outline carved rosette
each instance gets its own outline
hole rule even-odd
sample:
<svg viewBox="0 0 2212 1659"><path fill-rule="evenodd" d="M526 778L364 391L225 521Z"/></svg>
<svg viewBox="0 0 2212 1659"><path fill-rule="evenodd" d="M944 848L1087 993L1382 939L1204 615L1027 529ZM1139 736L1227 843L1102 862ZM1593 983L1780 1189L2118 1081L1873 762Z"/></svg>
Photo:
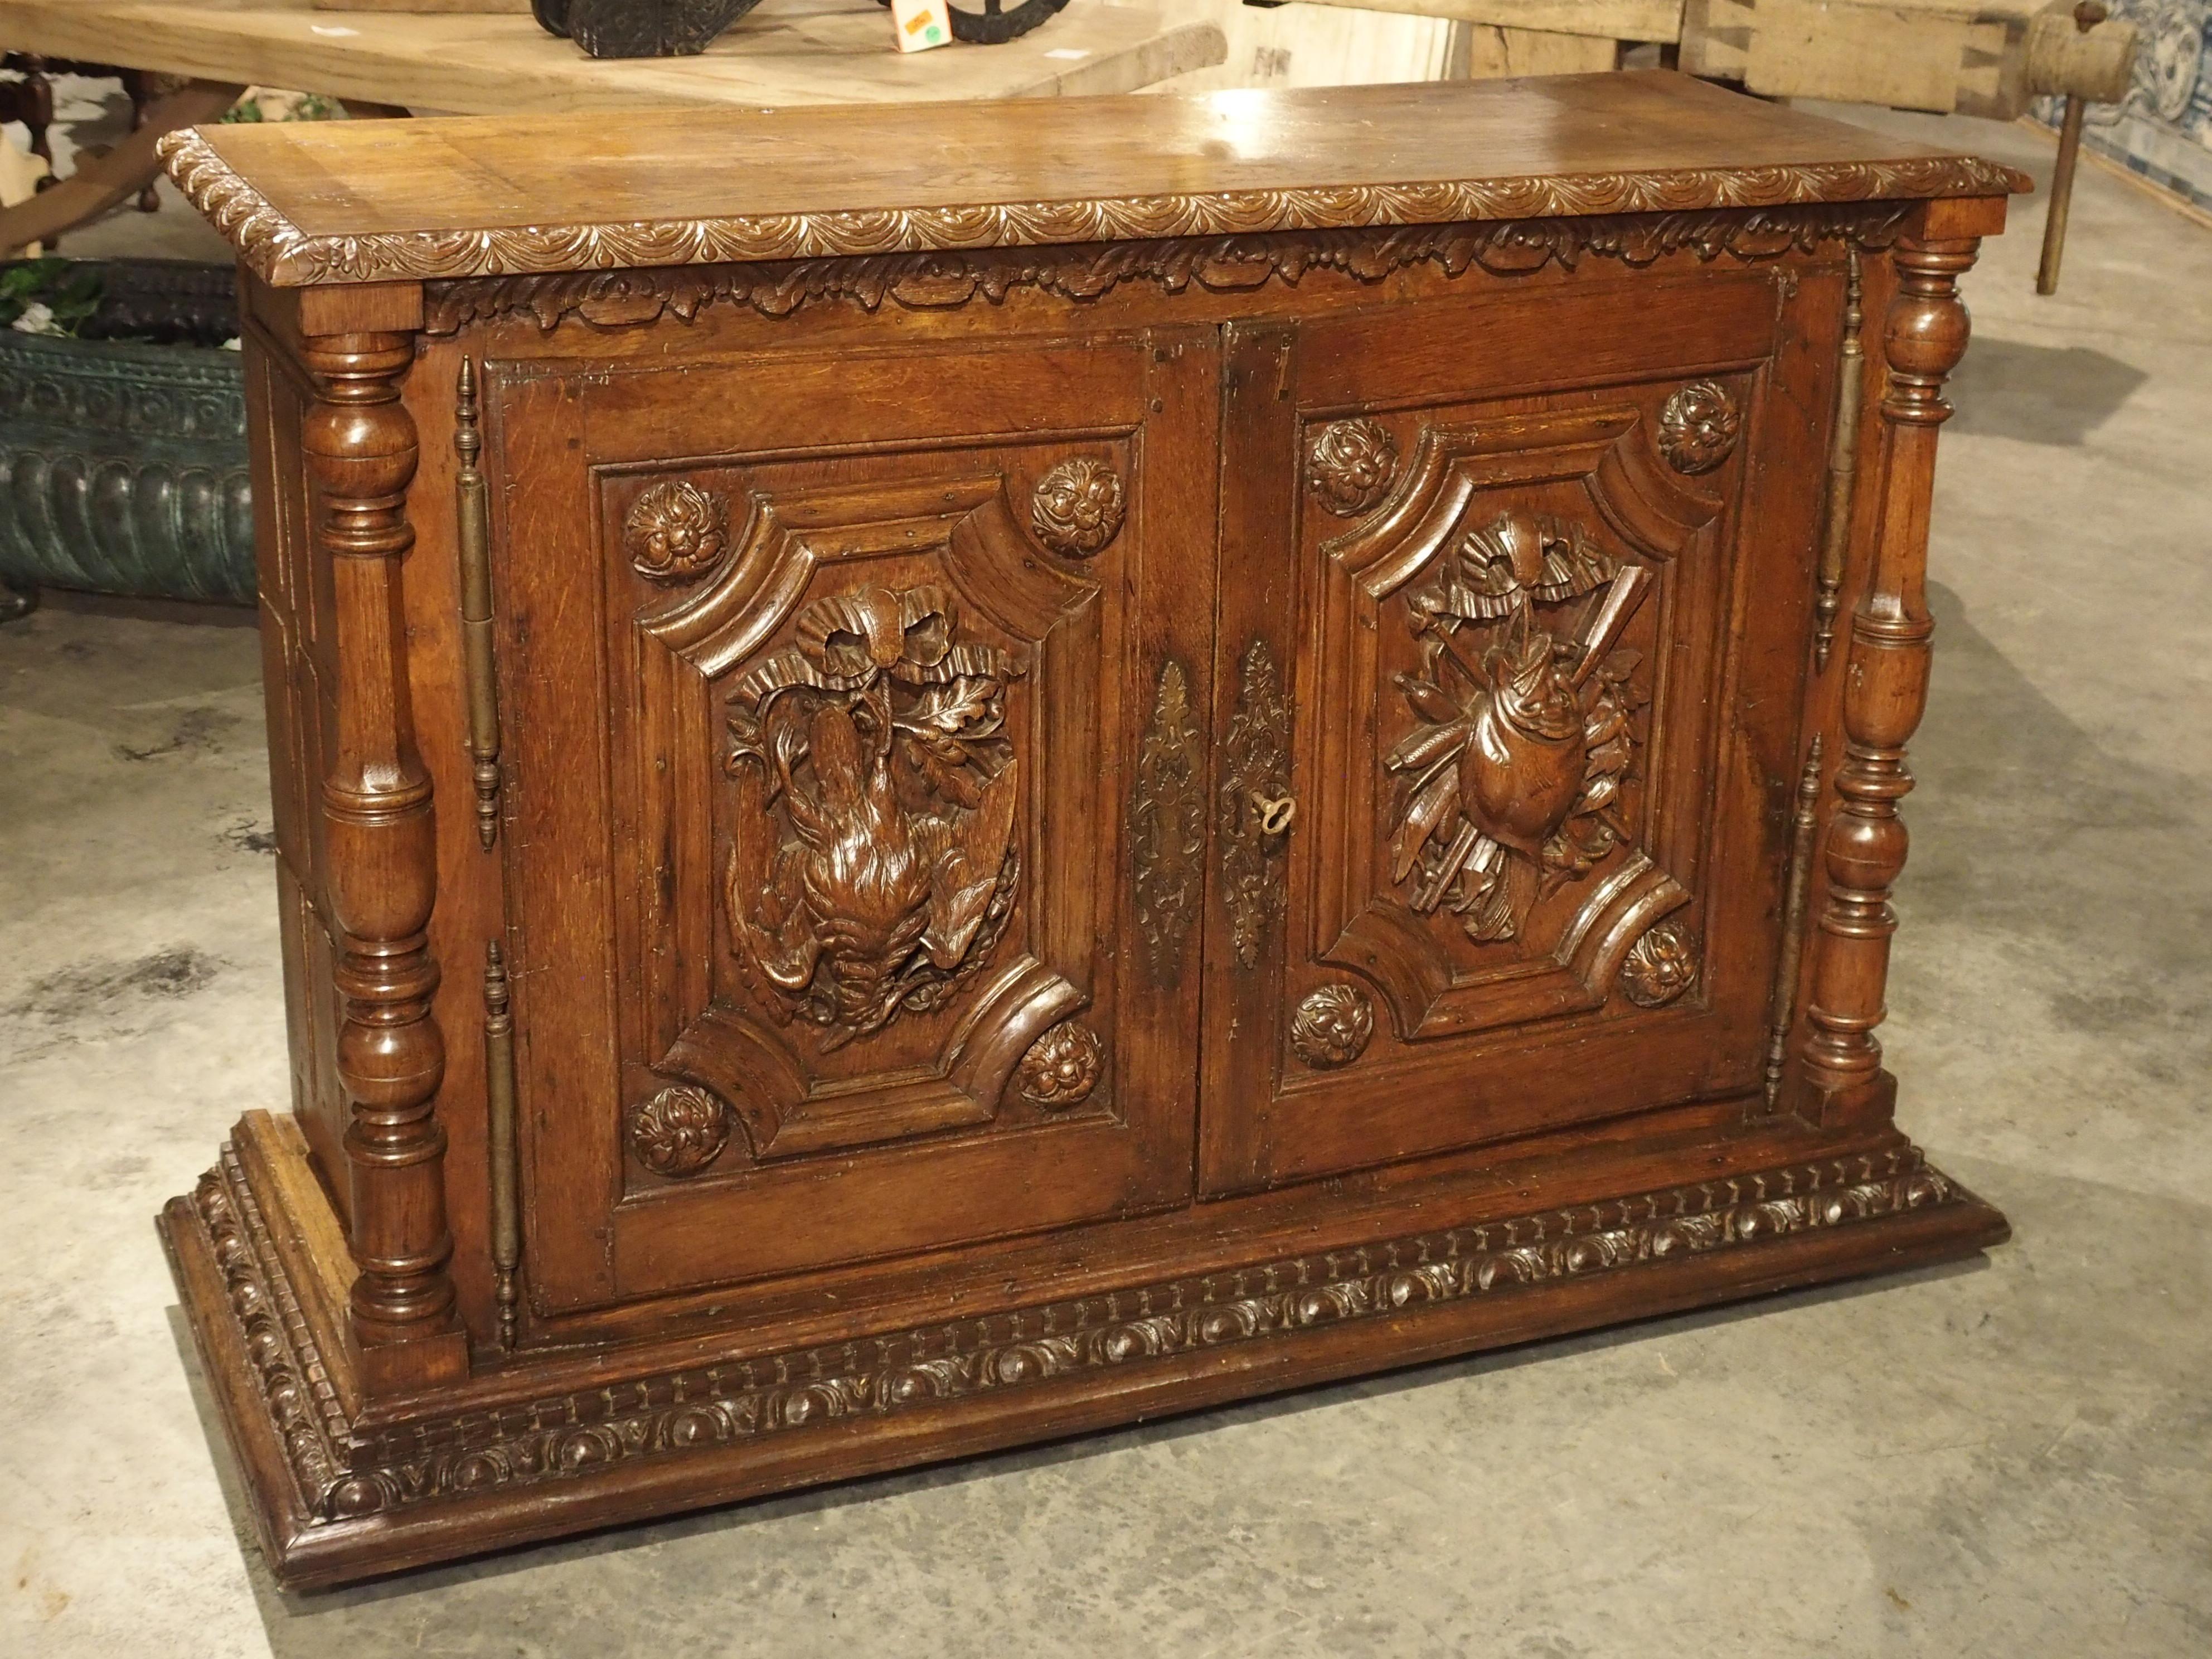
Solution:
<svg viewBox="0 0 2212 1659"><path fill-rule="evenodd" d="M633 1152L645 1167L665 1177L679 1178L696 1174L712 1164L726 1145L731 1129L731 1113L724 1102L703 1089L691 1085L670 1085L631 1109L627 1132Z"/></svg>
<svg viewBox="0 0 2212 1659"><path fill-rule="evenodd" d="M1635 749L1633 715L1644 699L1631 683L1640 657L1619 641L1651 586L1650 571L1607 555L1581 524L1513 509L1463 538L1435 579L1408 594L1409 623L1422 645L1423 671L1395 678L1417 723L1384 762L1399 780L1394 806L1392 878L1419 915L1449 910L1476 944L1515 939L1540 895L1585 877L1625 839L1617 807Z"/></svg>
<svg viewBox="0 0 2212 1659"><path fill-rule="evenodd" d="M718 563L728 544L728 511L724 496L680 479L653 484L636 496L624 523L624 550L637 574L658 583L690 580L703 574Z"/></svg>
<svg viewBox="0 0 2212 1659"><path fill-rule="evenodd" d="M1644 933L1631 949L1620 970L1620 988L1632 1002L1646 1008L1662 1006L1682 995L1697 981L1700 969L1700 950L1696 936L1680 924L1670 921L1658 924Z"/></svg>
<svg viewBox="0 0 2212 1659"><path fill-rule="evenodd" d="M1111 544L1123 525L1126 509L1126 489L1119 475L1107 464L1085 456L1062 460L1046 473L1032 490L1030 526L1040 544L1052 552L1071 558L1090 557Z"/></svg>
<svg viewBox="0 0 2212 1659"><path fill-rule="evenodd" d="M1390 431L1376 421L1363 416L1331 422L1315 437L1307 454L1307 483L1328 512L1346 518L1366 512L1382 500L1396 477L1399 458L1397 441Z"/></svg>
<svg viewBox="0 0 2212 1659"><path fill-rule="evenodd" d="M1309 1066L1321 1070L1346 1066L1359 1057L1373 1036L1374 1014L1370 999L1352 984L1339 982L1322 986L1305 997L1297 1006L1290 1026L1290 1042L1294 1051Z"/></svg>
<svg viewBox="0 0 2212 1659"><path fill-rule="evenodd" d="M1024 1099L1048 1110L1064 1110L1081 1104L1091 1096L1102 1073L1104 1049L1100 1037L1086 1025L1067 1020L1052 1027L1034 1042L1024 1054L1018 1067L1018 1086Z"/></svg>
<svg viewBox="0 0 2212 1659"><path fill-rule="evenodd" d="M1719 467L1732 452L1741 433L1741 414L1727 390L1717 382L1708 380L1690 383L1674 392L1662 410L1659 447L1670 466L1686 475L1704 474Z"/></svg>
<svg viewBox="0 0 2212 1659"><path fill-rule="evenodd" d="M940 1010L991 955L1014 908L1020 862L1014 828L1022 791L1019 763L1006 732L1006 690L1026 666L1002 648L963 638L963 619L949 590L927 584L903 591L872 586L813 601L796 616L794 643L745 673L730 699L728 769L740 791L725 895L739 955L778 1019L799 1018L823 1028L824 1053L878 1031L901 1015Z"/></svg>

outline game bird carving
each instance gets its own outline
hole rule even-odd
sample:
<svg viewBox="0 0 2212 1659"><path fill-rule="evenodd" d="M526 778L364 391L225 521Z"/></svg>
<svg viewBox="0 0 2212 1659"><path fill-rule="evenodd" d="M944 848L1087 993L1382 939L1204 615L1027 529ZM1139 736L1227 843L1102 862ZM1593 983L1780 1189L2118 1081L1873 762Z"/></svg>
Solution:
<svg viewBox="0 0 2212 1659"><path fill-rule="evenodd" d="M823 1026L825 1051L879 1030L902 1012L939 1008L994 946L1012 908L1020 861L1012 842L1021 772L1004 733L1006 684L1024 671L1007 653L988 645L955 643L956 611L945 589L923 586L902 591L874 586L814 603L799 617L796 643L746 675L731 698L729 768L742 793L726 894L740 951L767 985L779 1012Z"/></svg>

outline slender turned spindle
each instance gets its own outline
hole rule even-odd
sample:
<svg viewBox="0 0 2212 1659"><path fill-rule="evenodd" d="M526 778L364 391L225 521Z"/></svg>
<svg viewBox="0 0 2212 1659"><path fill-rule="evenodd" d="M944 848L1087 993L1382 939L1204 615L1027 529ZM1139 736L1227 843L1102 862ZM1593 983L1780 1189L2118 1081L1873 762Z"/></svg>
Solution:
<svg viewBox="0 0 2212 1659"><path fill-rule="evenodd" d="M415 539L404 501L419 457L415 422L400 401L400 385L414 356L410 335L375 332L309 337L304 355L318 394L301 430L306 465L319 490L315 550L330 562L337 660L331 749L323 794L328 896L339 945L334 975L341 1005L336 1070L350 1113L344 1141L349 1169L352 1252L358 1272L349 1304L368 1386L392 1389L441 1379L465 1366L465 1346L456 1338L442 1167L446 1140L434 1112L446 1055L431 1003L441 977L427 942L435 891L436 852L431 781L416 750L408 684L402 565Z"/></svg>
<svg viewBox="0 0 2212 1659"><path fill-rule="evenodd" d="M1805 925L1820 801L1824 744L1823 737L1814 734L1801 775L1793 817L1791 850L1785 895L1782 941L1771 995L1769 1048L1765 1079L1765 1104L1771 1113L1778 1106L1786 1070L1788 1041L1794 1021L1796 994L1802 970Z"/></svg>
<svg viewBox="0 0 2212 1659"><path fill-rule="evenodd" d="M1890 890L1905 860L1908 842L1897 803L1912 787L1905 747L1924 710L1933 624L1924 603L1925 564L1934 462L1940 424L1952 413L1941 389L1968 343L1969 315L1956 294L1957 278L1972 265L1979 240L1903 240L1893 252L1899 286L1887 313L1885 343L1888 384L1881 407L1885 453L1873 568L1852 618L1843 708L1844 750L1834 783L1838 800L1824 845L1827 885L1808 1019L1812 1031L1804 1051L1804 1073L1821 1121L1841 1114L1864 1098L1880 1073L1881 1046L1873 1034L1883 1018L1889 944L1896 926Z"/></svg>
<svg viewBox="0 0 2212 1659"><path fill-rule="evenodd" d="M495 846L497 833L501 776L500 757L501 742L495 685L487 485L479 465L482 446L476 378L472 359L463 357L457 389L454 442L457 456L458 558L461 579L464 653L479 842L487 852Z"/></svg>
<svg viewBox="0 0 2212 1659"><path fill-rule="evenodd" d="M1832 433L1816 603L1815 670L1825 673L1830 659L1852 528L1863 374L1862 265L1860 252L1855 248L1850 252L1844 318L1840 345L1838 389Z"/></svg>

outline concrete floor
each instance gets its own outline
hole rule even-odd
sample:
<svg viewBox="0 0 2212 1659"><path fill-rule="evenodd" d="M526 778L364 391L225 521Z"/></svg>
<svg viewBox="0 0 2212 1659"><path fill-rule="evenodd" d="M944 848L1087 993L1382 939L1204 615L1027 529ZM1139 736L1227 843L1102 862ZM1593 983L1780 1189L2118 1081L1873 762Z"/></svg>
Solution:
<svg viewBox="0 0 2212 1659"><path fill-rule="evenodd" d="M909 1654L1389 1656L2202 1655L2212 1650L2212 237L2100 170L2084 171L2063 295L2031 295L2039 210L2027 204L1970 282L1978 337L1958 383L1936 517L1937 678L1920 741L1888 1042L1907 1123L1946 1167L2010 1212L2018 1237L1986 1264L1787 1298L580 1540L320 1598L281 1595L240 1538L239 1498L182 1334L149 1218L197 1176L239 1110L286 1097L256 646L252 631L46 611L0 635L0 1375L11 1422L0 1450L0 1652L44 1656ZM2047 174L2049 147L2025 131L1958 121L1942 136Z"/></svg>

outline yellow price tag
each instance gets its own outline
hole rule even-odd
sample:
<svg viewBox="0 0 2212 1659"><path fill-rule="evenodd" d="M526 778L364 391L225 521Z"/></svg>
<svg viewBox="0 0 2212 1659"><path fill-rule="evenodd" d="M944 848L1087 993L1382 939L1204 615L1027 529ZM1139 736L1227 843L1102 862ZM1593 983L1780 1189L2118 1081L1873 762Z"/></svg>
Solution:
<svg viewBox="0 0 2212 1659"><path fill-rule="evenodd" d="M893 37L899 52L912 52L948 44L952 40L950 11L946 0L892 0Z"/></svg>

